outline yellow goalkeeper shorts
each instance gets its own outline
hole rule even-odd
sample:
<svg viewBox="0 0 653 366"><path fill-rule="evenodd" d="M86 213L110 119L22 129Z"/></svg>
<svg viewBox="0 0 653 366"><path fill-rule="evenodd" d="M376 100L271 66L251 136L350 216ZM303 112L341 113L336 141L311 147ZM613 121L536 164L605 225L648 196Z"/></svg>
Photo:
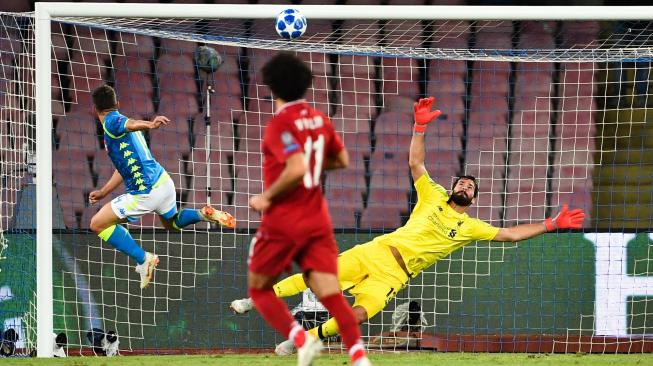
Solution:
<svg viewBox="0 0 653 366"><path fill-rule="evenodd" d="M405 287L409 279L394 258L386 245L374 242L368 242L343 252L338 259L338 275L341 288L356 298L353 306L360 306L365 309L369 319L379 313L396 294L400 290Z"/></svg>

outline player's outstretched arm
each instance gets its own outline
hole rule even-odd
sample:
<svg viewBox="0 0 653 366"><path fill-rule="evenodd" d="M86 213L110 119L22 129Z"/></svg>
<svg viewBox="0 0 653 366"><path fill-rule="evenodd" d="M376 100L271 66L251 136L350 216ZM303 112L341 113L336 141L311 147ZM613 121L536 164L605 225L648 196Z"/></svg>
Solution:
<svg viewBox="0 0 653 366"><path fill-rule="evenodd" d="M112 176L106 184L99 190L92 191L89 195L89 203L94 204L99 201L105 197L119 186L123 182L123 178L117 170L115 170Z"/></svg>
<svg viewBox="0 0 653 366"><path fill-rule="evenodd" d="M441 114L441 110L431 110L435 97L431 97L427 98L423 98L414 104L414 120L413 135L411 140L411 144L409 152L409 165L414 182L427 172L424 164L425 160L425 139L424 135L426 130L427 125L437 118Z"/></svg>
<svg viewBox="0 0 653 366"><path fill-rule="evenodd" d="M527 239L539 235L543 233L560 229L581 229L585 216L583 209L577 209L569 210L567 204L564 204L562 209L555 218L548 218L544 221L540 223L519 225L509 228L501 228L493 240L502 242L507 241L518 241Z"/></svg>
<svg viewBox="0 0 653 366"><path fill-rule="evenodd" d="M170 121L167 117L163 116L157 116L152 119L152 121L148 121L132 119L131 118L126 122L125 127L126 131L130 132L154 129L157 129L163 125L167 125Z"/></svg>

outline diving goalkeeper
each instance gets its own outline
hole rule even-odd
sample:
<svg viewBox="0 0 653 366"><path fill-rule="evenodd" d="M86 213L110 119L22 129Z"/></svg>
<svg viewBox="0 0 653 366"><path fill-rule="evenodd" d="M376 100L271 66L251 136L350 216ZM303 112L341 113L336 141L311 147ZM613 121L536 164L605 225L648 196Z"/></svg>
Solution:
<svg viewBox="0 0 653 366"><path fill-rule="evenodd" d="M427 126L442 113L438 110L431 110L434 97L419 99L414 105L414 128L409 155L409 164L417 193L417 203L407 223L402 227L391 233L379 236L367 243L356 246L342 253L338 259L338 278L341 288L346 289L355 298L353 310L359 322L363 323L381 311L392 298L413 278L442 258L469 243L478 240L505 242L514 242L530 238L555 229L581 228L585 215L582 209L569 210L566 204L557 216L538 223L518 225L510 228L499 228L467 215L465 211L476 200L479 190L474 176L459 176L453 184L451 194L430 178L425 167L425 134ZM284 279L273 286L277 297L288 297L304 291L308 287L300 273ZM327 338L338 334L338 325L332 318L308 332L321 338ZM237 313L244 313L252 309L251 299L241 299L231 302L231 309ZM286 341L277 346L275 352L280 355L293 353L293 343Z"/></svg>

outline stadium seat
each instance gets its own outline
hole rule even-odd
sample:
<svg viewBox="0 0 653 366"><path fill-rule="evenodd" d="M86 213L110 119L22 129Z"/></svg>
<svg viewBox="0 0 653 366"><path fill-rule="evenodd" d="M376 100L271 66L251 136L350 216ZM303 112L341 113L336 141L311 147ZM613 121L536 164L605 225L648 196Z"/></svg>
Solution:
<svg viewBox="0 0 653 366"><path fill-rule="evenodd" d="M374 128L375 134L402 135L412 135L412 124L413 118L412 113L388 112L383 112L375 118Z"/></svg>
<svg viewBox="0 0 653 366"><path fill-rule="evenodd" d="M561 46L565 48L584 48L590 45L596 47L600 30L600 23L597 21L566 21L562 23L561 33L562 37L562 42Z"/></svg>
<svg viewBox="0 0 653 366"><path fill-rule="evenodd" d="M570 166L579 165L584 166L591 165L595 162L593 156L596 149L595 140L592 135L588 136L582 136L561 137L556 139L554 149L555 153L554 164L562 166Z"/></svg>
<svg viewBox="0 0 653 366"><path fill-rule="evenodd" d="M522 97L530 95L536 95L540 97L549 97L553 95L551 90L552 76L551 72L538 72L524 71L519 73L518 71L515 82L515 96Z"/></svg>
<svg viewBox="0 0 653 366"><path fill-rule="evenodd" d="M124 115L130 118L137 118L149 120L155 116L154 107L151 95L151 92L149 95L145 92L127 93L123 94L118 90L120 97L120 112ZM162 128L168 127L166 126Z"/></svg>
<svg viewBox="0 0 653 366"><path fill-rule="evenodd" d="M127 56L119 56L113 59L115 83L115 89L122 92L121 97L128 93L144 93L151 97L154 91L152 82L155 76L152 69L152 64L150 60L143 58Z"/></svg>
<svg viewBox="0 0 653 366"><path fill-rule="evenodd" d="M450 78L456 77L458 79L463 79L467 71L467 66L466 61L459 60L435 59L433 60L429 60L429 67L428 72L429 76L429 80L443 80L446 78L441 78L440 75L450 75Z"/></svg>
<svg viewBox="0 0 653 366"><path fill-rule="evenodd" d="M177 129L169 125L158 129L149 131L150 140L149 141L149 146L157 158L162 154L168 155L172 152L178 152L178 155L190 152L190 137L187 128L187 122L183 121L176 123L180 126L185 125L185 129L181 127Z"/></svg>
<svg viewBox="0 0 653 366"><path fill-rule="evenodd" d="M551 21L522 21L521 25L518 48L523 49L555 49L556 47L554 39L554 35L557 27L555 22Z"/></svg>
<svg viewBox="0 0 653 366"><path fill-rule="evenodd" d="M492 178L497 179L502 178L505 174L505 167L506 151L505 140L502 140L503 146L497 146L500 142L496 141L491 145L489 149L481 150L467 150L465 156L465 173L472 175L478 178Z"/></svg>
<svg viewBox="0 0 653 366"><path fill-rule="evenodd" d="M146 60L150 60L154 59L155 53L154 42L152 38L148 36L128 33L118 33L115 38L119 40L116 44L116 52L117 56L127 56Z"/></svg>
<svg viewBox="0 0 653 366"><path fill-rule="evenodd" d="M384 44L388 47L408 47L417 48L424 47L425 39L423 25L420 21L398 20L390 20L382 25L384 33L383 38ZM410 1L406 1L404 5L410 5Z"/></svg>
<svg viewBox="0 0 653 366"><path fill-rule="evenodd" d="M376 90L373 79L367 79L371 76L345 75L341 75L338 79L339 83L336 87L337 104L335 108L335 112L334 119L341 118L348 120L355 120L357 124L365 123L375 116L377 112L376 103Z"/></svg>
<svg viewBox="0 0 653 366"><path fill-rule="evenodd" d="M326 189L325 197L328 202L330 207L346 207L353 211L355 210L360 211L363 209L363 202L362 191L358 189L349 187L331 187Z"/></svg>
<svg viewBox="0 0 653 366"><path fill-rule="evenodd" d="M466 212L470 217L477 218L491 224L495 226L501 226L500 214L500 210L501 203L497 201L496 206L487 206L484 202L482 207L478 202L482 202L483 198L477 198L477 202L468 208Z"/></svg>
<svg viewBox="0 0 653 366"><path fill-rule="evenodd" d="M227 211L230 212L235 212L235 215L237 222L246 222L249 224L249 228L256 228L260 223L260 214L249 208L249 199L253 196L262 192L262 181L237 181L234 190L234 211ZM244 226L238 225L237 227L241 228Z"/></svg>
<svg viewBox="0 0 653 366"><path fill-rule="evenodd" d="M376 135L376 146L375 151L393 152L408 153L412 137L410 135L386 133L380 133ZM410 124L409 129L413 127Z"/></svg>
<svg viewBox="0 0 653 366"><path fill-rule="evenodd" d="M552 175L552 191L560 193L572 193L574 190L579 188L588 189L592 189L592 170L593 166L589 164L583 165L579 164L577 165L572 165L566 166L562 165L554 165Z"/></svg>
<svg viewBox="0 0 653 366"><path fill-rule="evenodd" d="M510 167L517 166L537 166L542 167L548 165L548 157L549 153L548 149L546 149L535 151L532 147L528 151L524 151L512 150L508 157L507 165ZM548 144L548 141L543 142L539 141L535 142L535 140L531 139L530 143L542 144L540 145Z"/></svg>
<svg viewBox="0 0 653 366"><path fill-rule="evenodd" d="M363 166L356 166L359 164L352 164L353 160L347 169L339 169L326 172L325 183L325 188L328 192L331 189L351 188L355 189L362 193L366 191L365 170Z"/></svg>
<svg viewBox="0 0 653 366"><path fill-rule="evenodd" d="M209 154L208 161L206 151L199 149L193 149L191 155L182 161L185 170L182 172L185 176L190 177L190 186L191 190L205 190L209 173L211 178L209 182L212 190L217 190L221 192L232 192L232 187L229 161L226 155L218 151L214 151Z"/></svg>
<svg viewBox="0 0 653 366"><path fill-rule="evenodd" d="M168 38L161 38L161 51L163 55L177 56L182 55L180 56L188 57L192 58L197 47L197 43L190 41L186 41Z"/></svg>
<svg viewBox="0 0 653 366"><path fill-rule="evenodd" d="M170 93L166 92L165 93L161 93L159 105L156 114L166 116L176 123L182 124L182 121L187 124L191 121L194 120L199 112L199 108L196 94L181 92L174 92Z"/></svg>
<svg viewBox="0 0 653 366"><path fill-rule="evenodd" d="M431 178L435 181L448 188L449 188L452 178L460 173L460 155L458 151L431 151L427 153L425 164Z"/></svg>
<svg viewBox="0 0 653 366"><path fill-rule="evenodd" d="M506 62L490 61L475 61L472 69L471 92L472 101L476 97L484 97L488 95L496 95L507 96L510 87L509 78L511 70L510 63Z"/></svg>
<svg viewBox="0 0 653 366"><path fill-rule="evenodd" d="M61 23L53 23L51 27L52 56L53 61L70 61L70 53L71 51L67 45ZM2 47L2 40L0 40L0 50Z"/></svg>
<svg viewBox="0 0 653 366"><path fill-rule="evenodd" d="M360 225L360 229L383 229L388 232L392 231L401 226L401 210L394 207L374 206L376 207L368 207L362 212Z"/></svg>
<svg viewBox="0 0 653 366"><path fill-rule="evenodd" d="M335 230L342 229L356 229L356 215L361 213L353 211L350 207L343 207L333 204L329 201L329 210L332 222L333 227Z"/></svg>
<svg viewBox="0 0 653 366"><path fill-rule="evenodd" d="M540 222L544 220L546 215L546 195L543 193L519 192L517 193L509 193L506 195L505 226L513 226L517 224Z"/></svg>
<svg viewBox="0 0 653 366"><path fill-rule="evenodd" d="M239 128L240 134L238 148L239 151L243 151L260 153L262 150L262 141L264 130L262 127L254 126L247 126L244 128Z"/></svg>
<svg viewBox="0 0 653 366"><path fill-rule="evenodd" d="M83 65L87 68L95 68L107 66L111 57L111 38L108 31L98 28L78 27L74 27L70 35L73 41L71 48L71 64L75 70L77 65Z"/></svg>
<svg viewBox="0 0 653 366"><path fill-rule="evenodd" d="M468 146L470 146L469 142L470 138L482 138L487 137L506 138L507 136L508 127L507 123L508 117L507 108L502 112L499 111L495 112L485 112L473 110L469 114L467 133L468 142Z"/></svg>
<svg viewBox="0 0 653 366"><path fill-rule="evenodd" d="M392 58L386 57L381 60L382 88L383 95L401 95L416 100L419 95L419 88L420 76L417 60L409 58Z"/></svg>
<svg viewBox="0 0 653 366"><path fill-rule="evenodd" d="M508 166L508 173L506 187L507 192L545 192L547 185L547 165L539 165L529 164L525 164Z"/></svg>
<svg viewBox="0 0 653 366"><path fill-rule="evenodd" d="M444 20L432 22L432 30L427 39L430 43L430 48L446 48L463 49L468 47L470 31L470 26L468 21L452 20ZM440 1L439 4L447 5L450 2L452 6L456 4L457 0L449 0L446 4Z"/></svg>
<svg viewBox="0 0 653 366"><path fill-rule="evenodd" d="M220 132L220 128L218 131L212 132L210 139L210 151L219 151L229 155L233 154L235 150L235 142L233 136L223 135ZM206 134L195 134L194 140L194 144L193 148L203 150L207 148L206 143Z"/></svg>
<svg viewBox="0 0 653 366"><path fill-rule="evenodd" d="M95 134L89 134L84 132L80 132L64 129L58 132L60 139L58 152L66 153L70 151L76 151L80 150L85 152L90 155L92 155L99 149L98 140Z"/></svg>
<svg viewBox="0 0 653 366"><path fill-rule="evenodd" d="M321 111L327 115L332 115L333 109L330 105L330 90L328 77L323 75L314 75L312 85L307 91L304 97L313 107Z"/></svg>
<svg viewBox="0 0 653 366"><path fill-rule="evenodd" d="M406 166L402 169L396 169L392 168L386 169L386 167L376 168L371 171L370 184L370 191L380 188L383 189L398 189L407 191L411 188L410 173L408 167Z"/></svg>
<svg viewBox="0 0 653 366"><path fill-rule="evenodd" d="M347 149L350 154L350 160L355 161L354 157L359 158L362 160L370 155L371 151L371 145L370 134L362 132L356 133L348 133L340 134L340 138L344 145ZM358 154L356 156L353 154Z"/></svg>

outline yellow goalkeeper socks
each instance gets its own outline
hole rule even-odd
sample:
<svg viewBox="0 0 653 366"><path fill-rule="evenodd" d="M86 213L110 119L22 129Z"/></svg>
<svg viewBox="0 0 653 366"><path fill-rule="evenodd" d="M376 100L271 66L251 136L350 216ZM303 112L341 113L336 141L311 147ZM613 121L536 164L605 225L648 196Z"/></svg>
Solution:
<svg viewBox="0 0 653 366"><path fill-rule="evenodd" d="M317 327L310 329L308 332L312 335L319 338L319 339L323 339L334 336L339 334L339 328L335 318L329 318L326 322L321 324Z"/></svg>
<svg viewBox="0 0 653 366"><path fill-rule="evenodd" d="M305 282L302 273L288 277L274 285L274 291L277 297L281 297L280 298L292 296L300 293L307 289L307 286Z"/></svg>

